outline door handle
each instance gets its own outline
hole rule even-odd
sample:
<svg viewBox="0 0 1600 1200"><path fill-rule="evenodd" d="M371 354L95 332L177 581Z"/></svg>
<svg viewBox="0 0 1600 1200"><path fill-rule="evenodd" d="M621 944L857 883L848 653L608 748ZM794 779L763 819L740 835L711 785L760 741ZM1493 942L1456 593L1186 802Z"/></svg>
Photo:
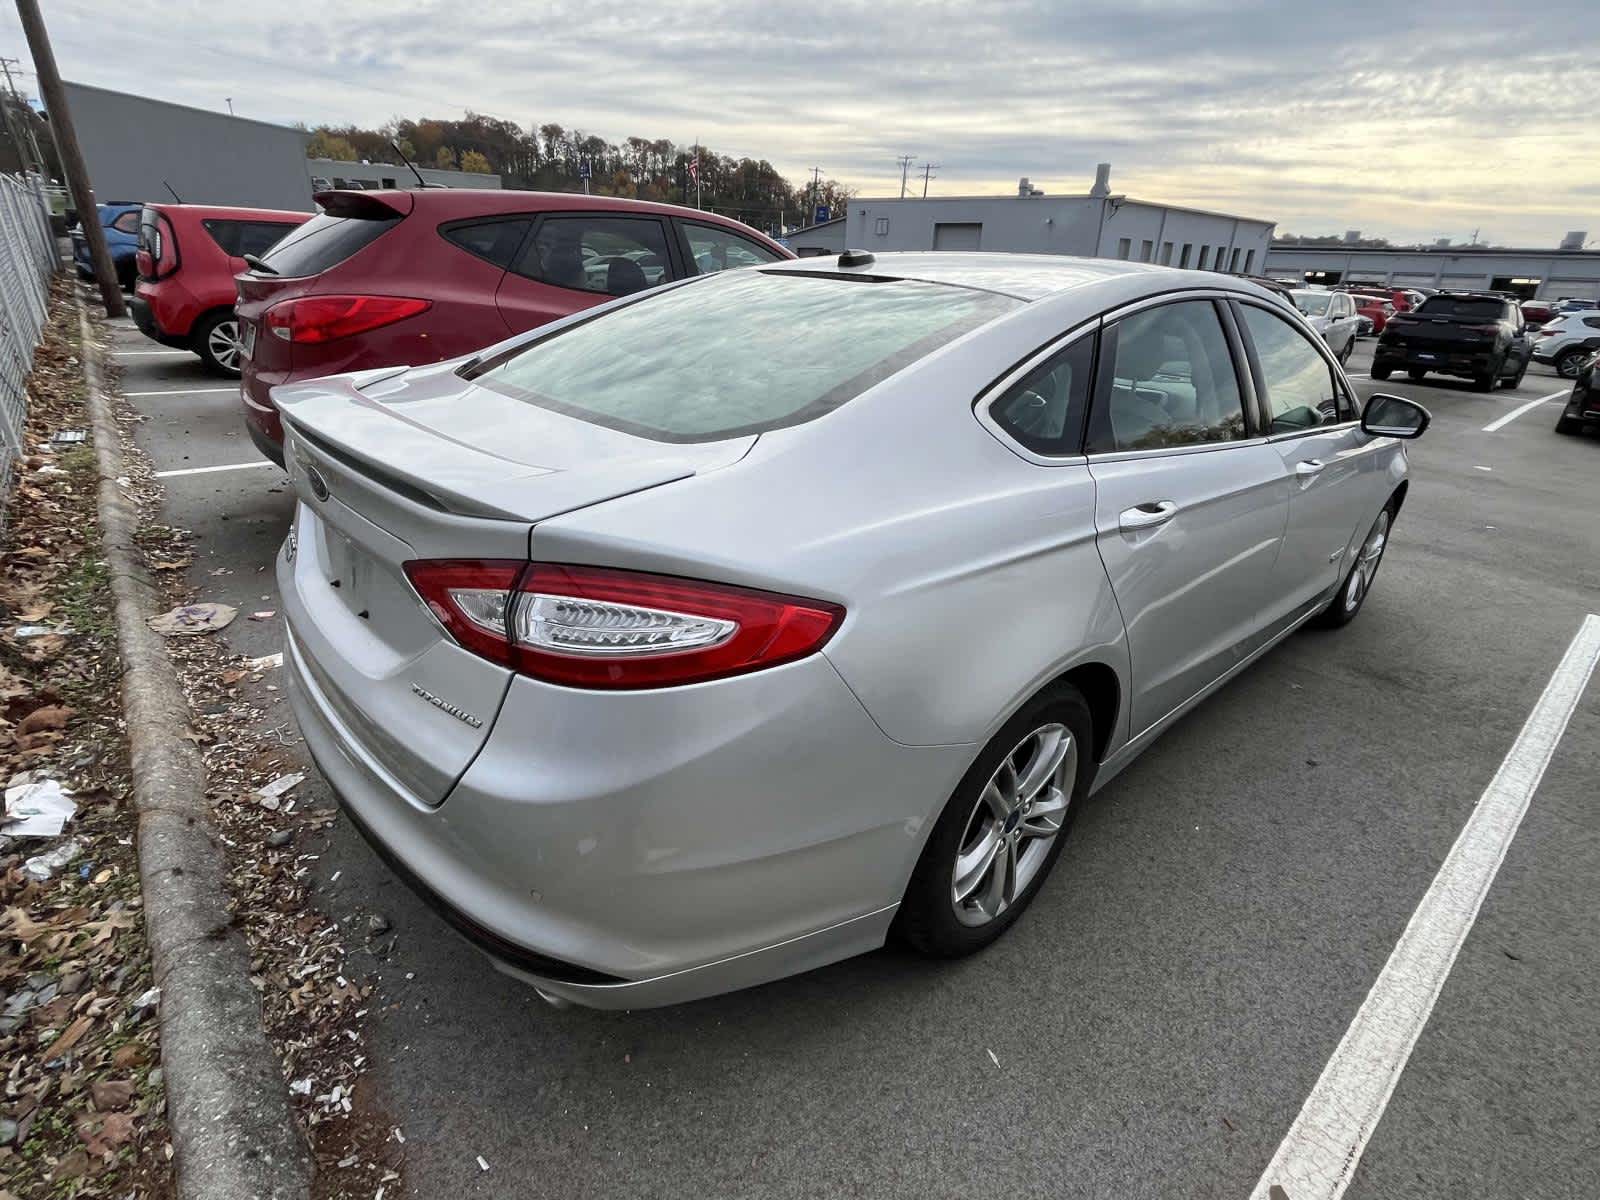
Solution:
<svg viewBox="0 0 1600 1200"><path fill-rule="evenodd" d="M1121 530L1127 532L1154 527L1162 524L1171 519L1179 511L1179 505L1171 500L1170 501L1146 502L1122 511L1119 520Z"/></svg>
<svg viewBox="0 0 1600 1200"><path fill-rule="evenodd" d="M1298 462L1295 467L1296 475L1303 478L1310 478L1319 474L1327 465L1319 459L1313 458Z"/></svg>

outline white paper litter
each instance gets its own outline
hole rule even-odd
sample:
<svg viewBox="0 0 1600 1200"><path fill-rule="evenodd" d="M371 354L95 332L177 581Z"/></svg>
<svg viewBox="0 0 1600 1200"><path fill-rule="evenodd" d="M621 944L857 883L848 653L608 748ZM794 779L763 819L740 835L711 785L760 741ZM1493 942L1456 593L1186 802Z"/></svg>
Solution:
<svg viewBox="0 0 1600 1200"><path fill-rule="evenodd" d="M998 1058L992 1049L987 1049L988 1056L998 1069L1000 1065Z"/></svg>
<svg viewBox="0 0 1600 1200"><path fill-rule="evenodd" d="M25 640L37 637L55 634L64 634L71 631L65 626L59 628L37 624L19 625L13 632L13 637L19 640Z"/></svg>
<svg viewBox="0 0 1600 1200"><path fill-rule="evenodd" d="M76 804L56 780L44 779L39 781L10 785L5 792L5 823L0 826L0 834L21 837L54 837L60 834L65 824L75 814Z"/></svg>
<svg viewBox="0 0 1600 1200"><path fill-rule="evenodd" d="M303 773L296 772L283 775L277 777L257 790L257 794L265 799L274 799L281 796L302 782L305 777Z"/></svg>
<svg viewBox="0 0 1600 1200"><path fill-rule="evenodd" d="M281 651L270 655L247 659L244 665L249 671L256 671L277 668L281 668L283 664L283 655Z"/></svg>
<svg viewBox="0 0 1600 1200"><path fill-rule="evenodd" d="M489 1165L481 1154L475 1157L481 1171L486 1172L489 1170Z"/></svg>
<svg viewBox="0 0 1600 1200"><path fill-rule="evenodd" d="M28 859L23 863L23 869L28 878L36 882L43 882L49 879L56 871L70 863L82 850L77 840L69 840L61 844L51 851Z"/></svg>
<svg viewBox="0 0 1600 1200"><path fill-rule="evenodd" d="M312 1080L308 1077L303 1079L292 1081L289 1086L290 1093L301 1095L309 1095L312 1088Z"/></svg>

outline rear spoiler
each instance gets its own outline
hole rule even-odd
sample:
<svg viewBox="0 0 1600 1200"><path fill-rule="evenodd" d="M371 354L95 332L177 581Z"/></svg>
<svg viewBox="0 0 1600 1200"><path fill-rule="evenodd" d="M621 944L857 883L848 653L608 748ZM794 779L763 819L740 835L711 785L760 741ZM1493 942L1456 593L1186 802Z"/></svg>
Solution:
<svg viewBox="0 0 1600 1200"><path fill-rule="evenodd" d="M414 207L414 198L410 192L397 190L376 192L346 190L334 190L314 193L313 199L328 216L374 220L387 220L408 215Z"/></svg>

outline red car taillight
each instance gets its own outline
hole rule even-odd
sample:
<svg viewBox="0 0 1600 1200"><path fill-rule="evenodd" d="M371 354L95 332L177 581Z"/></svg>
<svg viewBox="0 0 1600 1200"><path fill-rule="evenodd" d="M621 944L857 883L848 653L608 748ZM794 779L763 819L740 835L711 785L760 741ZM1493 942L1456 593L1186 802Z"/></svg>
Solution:
<svg viewBox="0 0 1600 1200"><path fill-rule="evenodd" d="M262 318L265 329L278 338L296 343L322 343L372 330L419 314L431 308L431 301L417 298L361 295L314 295L283 301L267 309Z"/></svg>
<svg viewBox="0 0 1600 1200"><path fill-rule="evenodd" d="M138 249L135 254L136 271L143 278L153 278L155 272L153 255L145 249Z"/></svg>
<svg viewBox="0 0 1600 1200"><path fill-rule="evenodd" d="M831 603L705 581L598 567L498 560L418 560L404 564L408 578L438 620L461 646L532 677L569 686L607 690L674 686L750 672L801 658L823 648L844 617L844 608Z"/></svg>

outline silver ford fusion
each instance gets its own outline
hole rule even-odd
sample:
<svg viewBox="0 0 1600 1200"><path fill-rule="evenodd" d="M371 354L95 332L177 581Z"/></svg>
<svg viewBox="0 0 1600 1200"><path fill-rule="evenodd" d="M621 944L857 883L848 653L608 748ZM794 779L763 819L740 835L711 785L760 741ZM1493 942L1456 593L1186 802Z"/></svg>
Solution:
<svg viewBox="0 0 1600 1200"><path fill-rule="evenodd" d="M891 934L932 956L966 955L999 937L1045 883L1079 807L1187 709L1302 623L1346 624L1366 601L1408 484L1405 446L1429 416L1404 398L1375 396L1364 411L1323 339L1265 290L1231 277L1107 261L1008 255L847 253L697 278L592 309L462 361L341 376L276 389L299 507L277 567L288 621L289 692L309 747L354 822L397 872L500 965L553 999L614 1008L665 1004L760 983L877 947Z"/></svg>

